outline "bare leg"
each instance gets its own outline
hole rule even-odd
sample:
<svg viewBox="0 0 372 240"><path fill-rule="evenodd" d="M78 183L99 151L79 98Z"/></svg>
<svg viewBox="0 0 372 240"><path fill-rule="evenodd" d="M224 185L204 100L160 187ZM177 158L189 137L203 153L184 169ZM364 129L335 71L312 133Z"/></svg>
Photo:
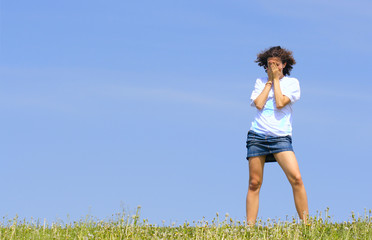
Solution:
<svg viewBox="0 0 372 240"><path fill-rule="evenodd" d="M246 199L246 208L247 224L249 225L253 225L255 224L258 213L259 201L259 194L263 179L263 171L264 167L265 159L266 156L259 156L255 157L251 157L249 160L249 187Z"/></svg>
<svg viewBox="0 0 372 240"><path fill-rule="evenodd" d="M274 156L286 175L293 189L293 193L296 209L300 218L306 223L309 210L308 209L308 204L307 197L305 189L300 172L297 160L293 151L285 151L278 153L274 154Z"/></svg>

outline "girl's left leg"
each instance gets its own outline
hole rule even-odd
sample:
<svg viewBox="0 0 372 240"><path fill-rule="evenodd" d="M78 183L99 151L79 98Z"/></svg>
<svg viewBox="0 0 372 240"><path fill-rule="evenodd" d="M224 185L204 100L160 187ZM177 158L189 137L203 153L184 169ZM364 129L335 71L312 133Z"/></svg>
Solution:
<svg viewBox="0 0 372 240"><path fill-rule="evenodd" d="M300 172L297 160L293 151L283 151L285 152L275 153L274 156L286 175L292 187L296 209L300 218L306 223L309 210L308 209L308 204L307 197L305 189Z"/></svg>

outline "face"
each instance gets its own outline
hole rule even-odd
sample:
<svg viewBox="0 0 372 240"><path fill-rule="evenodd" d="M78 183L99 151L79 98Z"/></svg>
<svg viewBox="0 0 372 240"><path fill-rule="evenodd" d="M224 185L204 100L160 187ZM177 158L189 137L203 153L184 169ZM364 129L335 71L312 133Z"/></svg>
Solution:
<svg viewBox="0 0 372 240"><path fill-rule="evenodd" d="M286 63L283 64L280 58L278 57L271 57L267 59L267 64L268 68L271 64L275 64L278 67L281 72L283 72L284 67L285 69Z"/></svg>

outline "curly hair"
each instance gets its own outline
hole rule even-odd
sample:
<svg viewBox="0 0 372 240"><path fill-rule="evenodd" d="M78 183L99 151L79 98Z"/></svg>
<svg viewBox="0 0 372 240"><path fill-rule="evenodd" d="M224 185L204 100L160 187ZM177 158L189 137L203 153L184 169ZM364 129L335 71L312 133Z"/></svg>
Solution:
<svg viewBox="0 0 372 240"><path fill-rule="evenodd" d="M257 59L255 61L259 66L263 66L266 72L267 67L267 59L271 57L279 57L284 65L285 62L287 64L283 70L283 74L284 76L289 75L292 69L294 64L296 64L296 62L294 58L293 59L292 51L286 49L279 46L275 46L265 50L261 52L257 55Z"/></svg>

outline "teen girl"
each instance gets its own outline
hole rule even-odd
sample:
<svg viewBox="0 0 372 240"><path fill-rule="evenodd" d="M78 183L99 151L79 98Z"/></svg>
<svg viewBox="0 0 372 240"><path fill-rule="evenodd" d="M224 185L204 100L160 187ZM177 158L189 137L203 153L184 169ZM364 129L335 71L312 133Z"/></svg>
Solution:
<svg viewBox="0 0 372 240"><path fill-rule="evenodd" d="M277 162L283 170L292 186L295 205L300 218L306 223L308 212L308 205L306 191L301 176L298 164L292 146L292 106L300 97L300 88L298 80L295 78L288 77L295 63L292 52L279 46L275 46L265 50L258 54L255 62L264 67L268 77L256 79L254 90L251 95L251 105L257 108L257 112L249 130L246 143L247 151L247 157L249 164L249 186L246 201L246 209L247 223L251 225L255 224L258 212L259 204L259 194L263 179L264 162Z"/></svg>

